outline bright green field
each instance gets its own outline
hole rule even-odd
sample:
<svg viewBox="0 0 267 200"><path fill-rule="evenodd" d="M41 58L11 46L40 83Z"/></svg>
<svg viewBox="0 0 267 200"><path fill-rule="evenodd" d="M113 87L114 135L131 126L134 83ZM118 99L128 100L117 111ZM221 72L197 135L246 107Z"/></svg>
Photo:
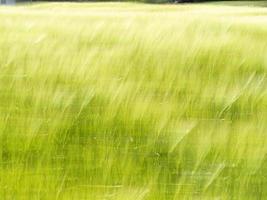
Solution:
<svg viewBox="0 0 267 200"><path fill-rule="evenodd" d="M213 4L175 5L149 5L125 3L50 3L11 7L0 7L0 200L152 200L209 199L258 200L267 199L267 7Z"/></svg>

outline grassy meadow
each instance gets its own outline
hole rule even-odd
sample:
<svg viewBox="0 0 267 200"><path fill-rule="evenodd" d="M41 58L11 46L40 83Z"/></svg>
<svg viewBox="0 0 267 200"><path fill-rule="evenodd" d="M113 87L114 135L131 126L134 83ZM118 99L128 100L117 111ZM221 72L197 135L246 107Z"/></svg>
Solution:
<svg viewBox="0 0 267 200"><path fill-rule="evenodd" d="M223 199L259 200L267 197L267 7L253 5L210 4L154 5L131 3L41 3L11 7L0 7L0 199L7 200L138 200Z"/></svg>

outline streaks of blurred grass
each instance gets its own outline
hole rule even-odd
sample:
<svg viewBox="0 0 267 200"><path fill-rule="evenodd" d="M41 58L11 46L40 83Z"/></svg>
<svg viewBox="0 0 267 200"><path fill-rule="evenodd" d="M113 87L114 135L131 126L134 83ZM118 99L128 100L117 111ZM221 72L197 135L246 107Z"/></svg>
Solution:
<svg viewBox="0 0 267 200"><path fill-rule="evenodd" d="M0 8L0 102L0 199L96 199L125 200L201 199L265 199L267 190L266 169L267 138L266 134L267 108L266 82L267 59L267 12L266 8L213 5L150 5L117 3L89 4L50 4Z"/></svg>

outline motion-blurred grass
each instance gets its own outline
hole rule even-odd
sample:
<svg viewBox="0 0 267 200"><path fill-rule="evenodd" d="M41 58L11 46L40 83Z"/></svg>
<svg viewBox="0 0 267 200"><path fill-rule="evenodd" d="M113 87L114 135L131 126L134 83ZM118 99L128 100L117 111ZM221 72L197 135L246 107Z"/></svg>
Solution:
<svg viewBox="0 0 267 200"><path fill-rule="evenodd" d="M267 81L266 77L267 65L267 8L258 7L211 5L150 5L119 3L95 3L91 4L67 3L51 3L0 8L0 175L0 199L7 200L61 199L118 200L223 199L267 199L267 128Z"/></svg>

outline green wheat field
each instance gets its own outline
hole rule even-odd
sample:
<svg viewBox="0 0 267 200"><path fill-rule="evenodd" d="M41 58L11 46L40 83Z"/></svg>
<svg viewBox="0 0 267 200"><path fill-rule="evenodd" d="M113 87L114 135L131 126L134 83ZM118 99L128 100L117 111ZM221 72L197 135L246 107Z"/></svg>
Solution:
<svg viewBox="0 0 267 200"><path fill-rule="evenodd" d="M267 199L267 8L257 3L248 4L238 3L171 4L155 5L132 3L39 3L19 5L14 7L0 7L0 200L178 200L182 199L253 200Z"/></svg>

